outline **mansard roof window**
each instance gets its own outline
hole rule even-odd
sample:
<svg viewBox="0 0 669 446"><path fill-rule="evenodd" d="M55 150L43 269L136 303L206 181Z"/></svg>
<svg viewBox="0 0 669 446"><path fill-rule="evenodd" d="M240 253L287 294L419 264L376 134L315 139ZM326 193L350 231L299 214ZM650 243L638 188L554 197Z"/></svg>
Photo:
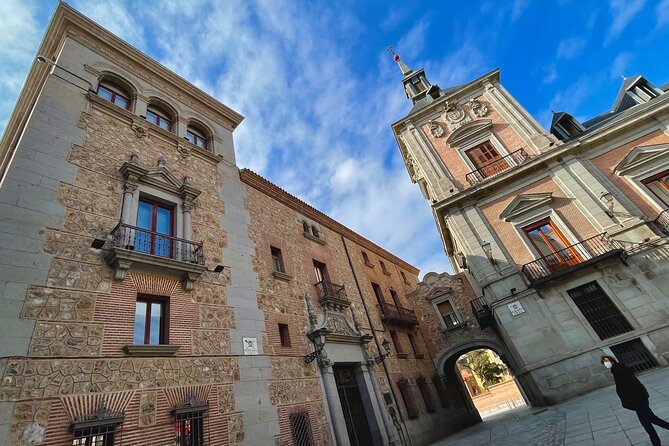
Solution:
<svg viewBox="0 0 669 446"><path fill-rule="evenodd" d="M128 110L130 107L130 95L128 91L119 85L108 80L103 80L99 83L97 95L102 98L124 109Z"/></svg>
<svg viewBox="0 0 669 446"><path fill-rule="evenodd" d="M578 135L585 130L585 127L575 118L567 113L561 112L554 114L550 132L556 136L561 140L566 140Z"/></svg>
<svg viewBox="0 0 669 446"><path fill-rule="evenodd" d="M192 143L201 148L206 150L208 146L208 139L205 132L199 128L192 126L188 126L186 136L185 138Z"/></svg>
<svg viewBox="0 0 669 446"><path fill-rule="evenodd" d="M170 113L169 113L164 109L154 104L150 104L147 109L146 115L146 119L150 122L168 131L172 132L172 126L173 120Z"/></svg>

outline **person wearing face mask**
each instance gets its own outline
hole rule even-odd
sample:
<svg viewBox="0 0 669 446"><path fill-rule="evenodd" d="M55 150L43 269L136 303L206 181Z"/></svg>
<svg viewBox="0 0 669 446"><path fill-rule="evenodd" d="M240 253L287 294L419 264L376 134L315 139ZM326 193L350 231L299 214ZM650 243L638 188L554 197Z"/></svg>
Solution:
<svg viewBox="0 0 669 446"><path fill-rule="evenodd" d="M607 368L611 370L614 380L616 388L616 392L620 398L623 408L635 411L641 424L649 435L651 442L653 446L661 446L661 442L653 424L669 430L669 423L655 415L649 405L649 395L645 387L636 377L632 369L620 363L612 356L605 355L601 357L600 362Z"/></svg>

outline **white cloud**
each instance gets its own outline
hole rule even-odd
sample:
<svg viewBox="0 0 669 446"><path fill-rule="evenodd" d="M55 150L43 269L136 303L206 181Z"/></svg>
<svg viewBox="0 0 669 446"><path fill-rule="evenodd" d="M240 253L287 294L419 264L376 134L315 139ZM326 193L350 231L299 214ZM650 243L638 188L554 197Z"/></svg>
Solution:
<svg viewBox="0 0 669 446"><path fill-rule="evenodd" d="M548 85L554 83L558 79L558 75L557 70L555 64L550 64L543 67L542 70L543 73L542 82L543 85Z"/></svg>
<svg viewBox="0 0 669 446"><path fill-rule="evenodd" d="M91 19L98 23L114 34L131 43L137 47L143 49L145 48L143 33L143 27L136 21L134 16L128 12L122 3L116 1L112 2L103 0L94 0L86 1L80 0L75 3L76 8ZM156 9L162 10L162 6Z"/></svg>
<svg viewBox="0 0 669 446"><path fill-rule="evenodd" d="M657 5L656 10L656 23L658 28L669 25L669 0L663 0Z"/></svg>
<svg viewBox="0 0 669 446"><path fill-rule="evenodd" d="M612 18L612 22L605 39L604 43L607 44L619 37L621 34L632 20L641 10L645 4L645 0L609 0L609 7Z"/></svg>
<svg viewBox="0 0 669 446"><path fill-rule="evenodd" d="M35 17L38 11L37 5L33 2L20 0L5 0L0 2L0 59L0 132L4 129L22 84L34 58L40 37L40 27Z"/></svg>
<svg viewBox="0 0 669 446"><path fill-rule="evenodd" d="M630 73L627 72L633 57L632 53L626 52L618 54L611 64L610 74L611 78L621 78L621 76L629 77Z"/></svg>
<svg viewBox="0 0 669 446"><path fill-rule="evenodd" d="M586 40L582 38L568 38L570 39L565 39L559 42L556 53L556 57L559 59L573 60L574 59L581 55L586 46Z"/></svg>

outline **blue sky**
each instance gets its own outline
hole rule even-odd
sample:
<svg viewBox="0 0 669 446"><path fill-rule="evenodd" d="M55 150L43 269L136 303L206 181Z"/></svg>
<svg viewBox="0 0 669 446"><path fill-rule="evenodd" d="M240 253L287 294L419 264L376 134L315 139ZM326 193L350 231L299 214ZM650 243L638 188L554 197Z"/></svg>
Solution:
<svg viewBox="0 0 669 446"><path fill-rule="evenodd" d="M390 124L405 115L411 106L402 93L400 72L385 50L390 43L412 69L424 67L431 82L446 87L468 81L500 66L503 85L545 126L550 123L551 110L566 111L583 120L610 109L623 77L642 74L658 86L669 81L669 0L606 0L423 2L354 1L202 0L123 1L73 0L71 5L247 117L235 134L238 165L255 171L421 269L421 273L450 270L429 207L409 179L390 130ZM51 0L2 0L0 8L0 128L5 125L56 2Z"/></svg>

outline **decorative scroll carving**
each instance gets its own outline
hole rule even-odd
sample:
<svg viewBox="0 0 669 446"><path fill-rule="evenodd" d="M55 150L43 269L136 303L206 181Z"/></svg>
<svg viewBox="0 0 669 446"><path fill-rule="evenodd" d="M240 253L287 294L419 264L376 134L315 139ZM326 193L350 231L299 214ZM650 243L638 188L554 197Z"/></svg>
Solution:
<svg viewBox="0 0 669 446"><path fill-rule="evenodd" d="M188 158L191 154L191 149L185 145L183 144L178 144L177 149L177 150L183 159Z"/></svg>
<svg viewBox="0 0 669 446"><path fill-rule="evenodd" d="M467 122L471 120L467 115L462 107L458 104L454 104L446 101L444 108L444 112L443 117L444 121L448 123L450 129L452 130L456 129Z"/></svg>
<svg viewBox="0 0 669 446"><path fill-rule="evenodd" d="M473 114L479 117L483 117L487 115L488 110L487 106L483 104L475 98L471 98L468 102L469 107Z"/></svg>
<svg viewBox="0 0 669 446"><path fill-rule="evenodd" d="M342 316L335 315L331 314L326 323L324 328L330 332L334 334L338 334L352 336L358 336L360 335L353 330Z"/></svg>
<svg viewBox="0 0 669 446"><path fill-rule="evenodd" d="M136 137L142 139L140 138L148 137L149 133L148 128L140 125L133 122L131 126L132 129L135 134Z"/></svg>
<svg viewBox="0 0 669 446"><path fill-rule="evenodd" d="M436 138L439 138L443 136L445 132L442 126L435 122L431 120L428 123L429 130L432 136Z"/></svg>

